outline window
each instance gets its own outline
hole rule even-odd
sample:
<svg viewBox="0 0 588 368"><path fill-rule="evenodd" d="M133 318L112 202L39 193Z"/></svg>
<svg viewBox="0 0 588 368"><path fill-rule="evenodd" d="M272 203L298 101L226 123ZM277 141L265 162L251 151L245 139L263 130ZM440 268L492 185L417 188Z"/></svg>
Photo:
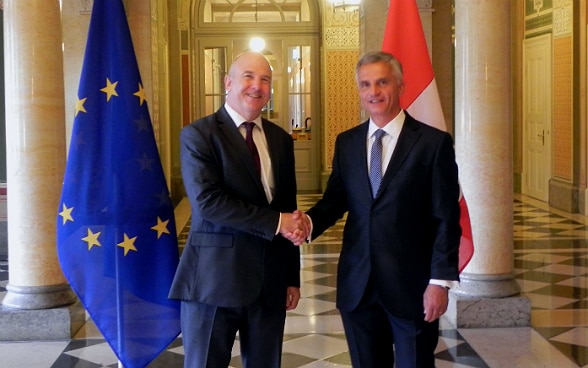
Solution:
<svg viewBox="0 0 588 368"><path fill-rule="evenodd" d="M310 21L310 15L309 6L307 0L207 0L204 6L204 10L203 19L205 23L225 23L264 22L299 22Z"/></svg>

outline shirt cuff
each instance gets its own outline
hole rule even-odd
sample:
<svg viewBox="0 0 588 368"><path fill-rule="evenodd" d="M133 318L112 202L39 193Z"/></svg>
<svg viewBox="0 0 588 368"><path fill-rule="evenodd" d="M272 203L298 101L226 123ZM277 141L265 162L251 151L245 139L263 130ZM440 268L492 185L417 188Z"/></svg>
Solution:
<svg viewBox="0 0 588 368"><path fill-rule="evenodd" d="M308 236L306 240L308 244L310 244L312 240L313 224L312 220L310 216L306 215L310 223L310 230Z"/></svg>
<svg viewBox="0 0 588 368"><path fill-rule="evenodd" d="M445 280L431 279L429 282L429 284L436 285L444 287L448 289L454 288L459 286L459 281L451 280Z"/></svg>
<svg viewBox="0 0 588 368"><path fill-rule="evenodd" d="M278 235L279 233L279 231L281 226L282 214L280 211L279 215L279 219L276 231L274 235Z"/></svg>

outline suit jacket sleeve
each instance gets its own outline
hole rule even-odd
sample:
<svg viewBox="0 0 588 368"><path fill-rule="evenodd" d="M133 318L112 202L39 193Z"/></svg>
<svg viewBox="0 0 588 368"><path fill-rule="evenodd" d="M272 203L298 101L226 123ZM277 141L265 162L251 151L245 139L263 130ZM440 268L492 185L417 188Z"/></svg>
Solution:
<svg viewBox="0 0 588 368"><path fill-rule="evenodd" d="M310 209L306 212L310 216L313 224L312 235L312 239L315 239L330 227L334 225L348 210L347 201L347 197L348 193L341 176L339 157L341 137L337 137L335 144L334 156L332 163L332 170L328 180L326 188L322 198Z"/></svg>
<svg viewBox="0 0 588 368"><path fill-rule="evenodd" d="M432 217L437 220L437 230L435 234L431 264L431 278L443 280L459 280L457 269L461 228L459 224L459 190L457 166L455 162L455 155L451 136L446 133L443 138L434 157L432 176L433 187L432 192Z"/></svg>
<svg viewBox="0 0 588 368"><path fill-rule="evenodd" d="M218 125L209 121L201 121L190 125L183 129L180 136L180 151L183 177L187 195L191 203L193 216L204 219L216 225L235 229L270 240L274 238L279 219L279 212L270 208L259 179L254 177L254 173L245 163L242 157L249 157L245 145L236 139L242 139L236 127L225 127L223 131L214 132Z"/></svg>

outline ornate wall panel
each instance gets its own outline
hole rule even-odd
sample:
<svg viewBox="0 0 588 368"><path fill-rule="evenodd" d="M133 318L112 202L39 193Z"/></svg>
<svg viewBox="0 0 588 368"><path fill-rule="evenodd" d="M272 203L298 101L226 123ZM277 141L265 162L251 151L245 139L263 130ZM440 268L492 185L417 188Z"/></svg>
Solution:
<svg viewBox="0 0 588 368"><path fill-rule="evenodd" d="M572 102L572 88L573 84L572 73L572 36L556 38L553 41L553 81L554 85L553 104L553 172L554 176L560 178L571 181L573 179L572 164L573 155L572 114L573 109Z"/></svg>
<svg viewBox="0 0 588 368"><path fill-rule="evenodd" d="M354 68L359 56L359 50L333 50L326 53L326 84L327 88L326 92L325 135L325 145L326 151L324 167L330 170L333 156L335 140L338 134L354 126L358 125L360 113L360 105L355 80Z"/></svg>
<svg viewBox="0 0 588 368"><path fill-rule="evenodd" d="M323 117L324 122L322 146L322 171L331 171L335 140L338 134L358 124L360 117L360 105L355 82L355 65L359 57L359 11L341 11L341 9L334 9L327 1L323 16L324 27L323 32L323 64L322 68L323 74Z"/></svg>
<svg viewBox="0 0 588 368"><path fill-rule="evenodd" d="M355 49L359 46L359 28L355 27L333 27L325 29L325 44L327 47L338 48L349 48L351 47Z"/></svg>

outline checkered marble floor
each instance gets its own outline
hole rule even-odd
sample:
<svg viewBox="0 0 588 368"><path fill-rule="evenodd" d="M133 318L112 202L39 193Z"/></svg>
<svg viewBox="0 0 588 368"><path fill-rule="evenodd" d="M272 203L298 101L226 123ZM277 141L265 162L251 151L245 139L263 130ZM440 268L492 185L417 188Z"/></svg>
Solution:
<svg viewBox="0 0 588 368"><path fill-rule="evenodd" d="M523 293L530 299L532 306L531 328L454 329L445 319L441 320L440 342L436 354L436 368L457 367L521 368L548 367L560 368L588 367L588 217L568 214L549 208L546 204L516 194L513 208L514 222L514 243L515 275ZM313 243L302 247L302 298L298 307L287 315L283 359L283 368L344 368L351 367L343 329L335 304L335 277L344 219ZM0 368L69 368L118 367L116 358L92 322L90 319L71 341L0 343ZM173 368L182 366L183 356L181 335L148 368ZM0 298L4 296L8 277L7 255L0 255ZM300 195L299 207L304 210L316 202L318 195ZM231 367L241 368L238 343L234 347ZM184 232L179 239L186 239Z"/></svg>

